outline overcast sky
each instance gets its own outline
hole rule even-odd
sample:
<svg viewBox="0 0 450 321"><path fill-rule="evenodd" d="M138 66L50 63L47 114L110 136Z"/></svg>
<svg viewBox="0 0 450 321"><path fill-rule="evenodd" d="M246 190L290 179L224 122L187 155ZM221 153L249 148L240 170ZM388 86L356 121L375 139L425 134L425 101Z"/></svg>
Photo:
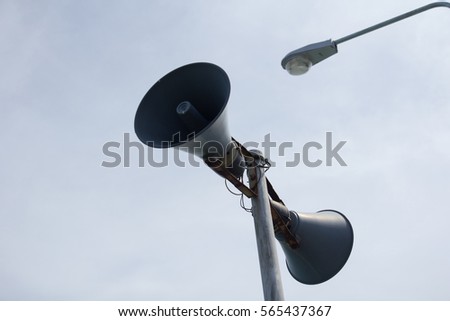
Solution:
<svg viewBox="0 0 450 321"><path fill-rule="evenodd" d="M286 300L450 300L450 212L448 204L450 185L450 89L450 11L446 8L435 9L337 46L340 53L317 65L301 77L291 77L279 65L286 52L314 42L338 38L423 5L427 1L285 0L281 1L243 0L61 1L4 0L0 2L0 135L1 139L0 180L0 300L261 300L262 291L252 216L239 207L240 199L227 191L223 179L206 167L179 167L171 159L165 168L139 167L138 148L131 148L131 166L101 167L112 158L103 154L103 144L113 141L122 144L115 151L123 156L124 135L129 132L131 141L138 141L133 126L137 106L148 89L169 71L189 63L203 61L216 64L226 71L231 81L231 94L227 108L230 132L240 142L262 142L268 133L276 143L292 142L294 147L282 157L273 149L269 158L277 163L266 173L286 205L293 210L309 212L330 208L343 212L351 221L355 235L354 249L345 268L329 282L314 286L301 285L288 274L280 247L278 252ZM286 167L286 162L310 140L325 145L326 132L332 132L334 144L346 141L339 153L348 165ZM312 160L326 157L323 150L311 154ZM155 150L152 157L162 157L162 150Z"/></svg>

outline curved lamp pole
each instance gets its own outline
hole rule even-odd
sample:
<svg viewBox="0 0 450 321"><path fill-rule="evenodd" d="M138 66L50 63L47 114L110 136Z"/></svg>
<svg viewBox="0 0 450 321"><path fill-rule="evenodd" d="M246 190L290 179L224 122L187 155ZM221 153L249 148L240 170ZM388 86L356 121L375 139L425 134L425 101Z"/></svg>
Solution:
<svg viewBox="0 0 450 321"><path fill-rule="evenodd" d="M450 2L434 2L390 19L341 38L336 40L329 40L311 44L288 53L283 59L281 63L282 67L292 75L300 75L306 73L312 65L314 65L327 58L337 53L337 45L344 42L381 28L407 18L436 7L445 7L450 8Z"/></svg>

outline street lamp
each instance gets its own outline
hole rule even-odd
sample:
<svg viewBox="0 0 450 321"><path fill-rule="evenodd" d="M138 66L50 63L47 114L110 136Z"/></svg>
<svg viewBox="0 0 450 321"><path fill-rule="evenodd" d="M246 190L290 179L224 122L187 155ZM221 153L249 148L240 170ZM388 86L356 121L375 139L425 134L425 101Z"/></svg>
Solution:
<svg viewBox="0 0 450 321"><path fill-rule="evenodd" d="M352 39L373 31L394 23L433 8L440 7L445 7L450 8L450 3L446 2L435 2L416 9L390 19L341 38L336 40L329 40L311 44L295 50L287 54L282 60L281 65L286 70L292 75L300 75L306 73L311 66L337 53L338 52L337 45Z"/></svg>

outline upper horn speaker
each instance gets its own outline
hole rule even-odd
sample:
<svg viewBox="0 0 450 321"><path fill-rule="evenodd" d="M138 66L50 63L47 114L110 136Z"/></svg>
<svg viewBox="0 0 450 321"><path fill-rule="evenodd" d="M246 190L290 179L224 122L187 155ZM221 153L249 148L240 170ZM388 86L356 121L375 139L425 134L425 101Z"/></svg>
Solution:
<svg viewBox="0 0 450 321"><path fill-rule="evenodd" d="M211 157L221 160L236 177L242 176L244 170L242 158L235 145L228 130L226 112L226 105L228 101L231 88L229 78L223 69L211 63L200 62L186 65L172 71L162 78L152 86L143 98L136 113L134 125L137 136L144 143L153 148L167 148L174 147L196 155L204 160Z"/></svg>

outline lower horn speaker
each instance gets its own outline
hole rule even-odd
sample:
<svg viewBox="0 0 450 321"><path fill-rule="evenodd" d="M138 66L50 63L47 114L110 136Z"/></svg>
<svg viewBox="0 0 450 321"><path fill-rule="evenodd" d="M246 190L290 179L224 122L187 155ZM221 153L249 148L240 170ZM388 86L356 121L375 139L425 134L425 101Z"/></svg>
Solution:
<svg viewBox="0 0 450 321"><path fill-rule="evenodd" d="M352 250L354 237L352 227L348 219L342 213L332 210L325 210L314 213L299 213L289 210L282 204L271 200L271 205L282 217L288 223L288 227L299 243L299 247L293 248L285 241L284 236L279 232L275 235L281 246L286 256L286 263L289 271L294 278L301 283L310 285L322 283L330 279L338 273L346 263Z"/></svg>

